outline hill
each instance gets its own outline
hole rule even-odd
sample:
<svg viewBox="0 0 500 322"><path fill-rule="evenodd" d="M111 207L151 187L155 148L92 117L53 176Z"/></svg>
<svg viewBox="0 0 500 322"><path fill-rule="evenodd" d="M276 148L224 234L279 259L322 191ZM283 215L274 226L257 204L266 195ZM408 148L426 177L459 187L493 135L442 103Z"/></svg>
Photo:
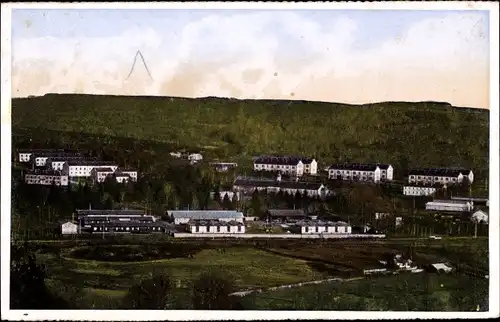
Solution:
<svg viewBox="0 0 500 322"><path fill-rule="evenodd" d="M487 175L489 142L489 110L452 107L449 103L429 102L386 102L374 104L354 105L318 102L271 100L242 100L211 97L195 99L168 97L135 97L68 94L49 94L41 97L17 98L12 100L12 118L14 135L19 129L48 129L60 132L79 132L84 134L145 140L216 151L211 153L227 157L247 157L257 154L285 153L314 156L326 163L341 161L368 162L386 162L394 164L397 170L411 166L460 166L471 167L483 175Z"/></svg>

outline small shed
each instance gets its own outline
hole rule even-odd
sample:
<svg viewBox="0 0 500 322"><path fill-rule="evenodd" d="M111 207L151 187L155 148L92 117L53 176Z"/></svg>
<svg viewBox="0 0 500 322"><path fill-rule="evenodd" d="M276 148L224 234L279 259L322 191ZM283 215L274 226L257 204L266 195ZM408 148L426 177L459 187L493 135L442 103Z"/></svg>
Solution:
<svg viewBox="0 0 500 322"><path fill-rule="evenodd" d="M78 234L78 229L79 227L77 223L72 221L66 221L68 222L63 222L61 225L61 232L63 235Z"/></svg>

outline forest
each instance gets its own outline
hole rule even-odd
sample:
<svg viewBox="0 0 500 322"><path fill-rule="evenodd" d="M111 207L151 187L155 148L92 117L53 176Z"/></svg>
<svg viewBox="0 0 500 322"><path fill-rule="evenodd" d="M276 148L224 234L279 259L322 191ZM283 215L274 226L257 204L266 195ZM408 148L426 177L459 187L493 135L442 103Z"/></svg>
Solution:
<svg viewBox="0 0 500 322"><path fill-rule="evenodd" d="M409 167L463 166L473 168L477 177L486 178L488 174L489 132L489 110L454 107L447 103L431 102L388 102L360 105L299 101L265 100L240 100L210 97L193 99L169 97L133 97L66 94L49 94L39 97L12 99L12 121L14 134L20 131L51 130L61 133L73 133L97 135L105 142L111 138L130 138L154 142L167 148L201 151L210 158L229 159L246 163L252 155L267 154L298 154L317 158L324 167L333 162L378 162L389 163L394 166L396 177L401 177ZM61 139L71 143L70 136L64 135ZM141 141L137 141L136 145L128 149L139 148Z"/></svg>

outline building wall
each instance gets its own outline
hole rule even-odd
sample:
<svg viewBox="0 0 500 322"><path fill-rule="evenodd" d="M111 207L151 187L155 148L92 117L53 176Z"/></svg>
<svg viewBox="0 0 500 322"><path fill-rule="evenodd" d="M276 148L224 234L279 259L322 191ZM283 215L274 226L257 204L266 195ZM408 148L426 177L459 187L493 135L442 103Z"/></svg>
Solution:
<svg viewBox="0 0 500 322"><path fill-rule="evenodd" d="M461 204L439 204L430 202L426 204L426 210L447 211L467 212L472 211L473 206L471 203Z"/></svg>
<svg viewBox="0 0 500 322"><path fill-rule="evenodd" d="M302 176L304 173L304 166L302 162L298 162L297 165L288 165L266 164L258 164L254 163L254 170L257 171L271 171L276 172L280 171L282 173L297 176Z"/></svg>
<svg viewBox="0 0 500 322"><path fill-rule="evenodd" d="M189 231L194 234L207 234L205 233L212 234L241 234L245 233L245 226L236 226L232 225L228 226L220 225L222 226L216 226L196 225L192 225L189 227ZM239 229L237 228L240 227Z"/></svg>
<svg viewBox="0 0 500 322"><path fill-rule="evenodd" d="M49 157L36 157L35 160L35 165L40 167L45 166L46 166L46 162L48 158Z"/></svg>
<svg viewBox="0 0 500 322"><path fill-rule="evenodd" d="M30 160L31 153L19 153L19 162L29 162Z"/></svg>
<svg viewBox="0 0 500 322"><path fill-rule="evenodd" d="M64 169L64 165L66 161L56 161L51 163L51 166L53 170L57 170L60 171Z"/></svg>
<svg viewBox="0 0 500 322"><path fill-rule="evenodd" d="M301 229L301 233L304 234L322 234L320 233L327 234L344 234L349 233L349 235L352 231L350 226L302 226Z"/></svg>
<svg viewBox="0 0 500 322"><path fill-rule="evenodd" d="M61 230L62 234L77 234L78 232L78 227L76 224L70 223L65 223L61 225Z"/></svg>
<svg viewBox="0 0 500 322"><path fill-rule="evenodd" d="M333 169L331 167L328 171L328 179L349 180L358 181L379 182L381 179L381 172L379 168L374 171L363 171L347 169Z"/></svg>
<svg viewBox="0 0 500 322"><path fill-rule="evenodd" d="M404 186L403 190L403 194L409 196L428 196L432 195L436 192L436 188L432 187Z"/></svg>
<svg viewBox="0 0 500 322"><path fill-rule="evenodd" d="M66 163L64 167L66 172L67 170L70 177L90 177L93 169L96 168L108 167L112 169L114 173L118 167L119 166L113 165L74 165L68 166Z"/></svg>

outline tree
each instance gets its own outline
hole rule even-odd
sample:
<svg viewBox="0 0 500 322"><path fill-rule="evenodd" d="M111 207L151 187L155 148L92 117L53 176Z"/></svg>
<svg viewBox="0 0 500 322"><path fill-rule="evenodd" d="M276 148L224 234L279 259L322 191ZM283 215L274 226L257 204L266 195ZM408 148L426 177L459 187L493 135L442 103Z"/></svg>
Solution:
<svg viewBox="0 0 500 322"><path fill-rule="evenodd" d="M45 283L45 279L47 276L45 266L37 264L35 255L32 253L27 244L21 246L13 245L11 249L10 282L10 309L72 309L71 305L61 298L51 293L48 289Z"/></svg>
<svg viewBox="0 0 500 322"><path fill-rule="evenodd" d="M192 290L192 295L193 309L202 310L206 309L211 310L243 309L241 305L235 298L229 295L236 290L234 283L214 271L208 271L201 274L201 276L193 283Z"/></svg>
<svg viewBox="0 0 500 322"><path fill-rule="evenodd" d="M226 210L230 210L232 209L232 205L231 200L228 195L227 192L224 196L222 203L223 208Z"/></svg>
<svg viewBox="0 0 500 322"><path fill-rule="evenodd" d="M141 281L137 284L131 287L125 296L122 303L122 307L128 309L168 309L168 301L171 296L172 283L170 277L165 273L157 273L151 273L150 277Z"/></svg>

